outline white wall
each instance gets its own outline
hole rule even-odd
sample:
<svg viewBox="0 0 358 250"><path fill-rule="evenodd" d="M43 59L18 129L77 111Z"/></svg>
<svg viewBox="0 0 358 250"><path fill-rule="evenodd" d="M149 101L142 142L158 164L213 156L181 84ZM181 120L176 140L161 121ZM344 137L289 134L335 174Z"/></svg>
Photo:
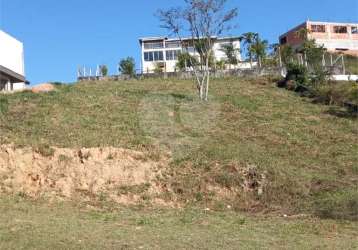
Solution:
<svg viewBox="0 0 358 250"><path fill-rule="evenodd" d="M334 50L337 48L352 50L358 50L358 40L348 39L316 39L316 43L320 45L322 45L329 50Z"/></svg>
<svg viewBox="0 0 358 250"><path fill-rule="evenodd" d="M358 75L332 75L331 78L332 80L341 81L357 81L358 79Z"/></svg>
<svg viewBox="0 0 358 250"><path fill-rule="evenodd" d="M11 90L16 91L21 91L26 89L26 84L24 83L13 83L13 89Z"/></svg>
<svg viewBox="0 0 358 250"><path fill-rule="evenodd" d="M23 44L19 41L4 32L0 30L0 65L9 69L23 76L25 75L24 63L24 59Z"/></svg>

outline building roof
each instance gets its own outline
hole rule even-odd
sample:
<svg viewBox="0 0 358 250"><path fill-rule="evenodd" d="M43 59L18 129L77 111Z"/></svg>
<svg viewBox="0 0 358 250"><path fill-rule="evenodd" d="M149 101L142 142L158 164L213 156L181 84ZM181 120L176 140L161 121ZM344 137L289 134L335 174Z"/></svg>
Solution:
<svg viewBox="0 0 358 250"><path fill-rule="evenodd" d="M28 83L25 78L25 77L5 67L0 65L0 79L7 79L11 81L9 82L15 83L19 82L23 82Z"/></svg>
<svg viewBox="0 0 358 250"><path fill-rule="evenodd" d="M180 39L178 38L170 38L162 36L163 37L157 36L159 37L147 37L139 38L139 42L141 43L143 42L158 41L162 40L169 41L173 41L188 40L192 40L192 38L190 37L185 37ZM211 38L219 40L240 40L243 38L240 36L236 36L218 37L214 36Z"/></svg>

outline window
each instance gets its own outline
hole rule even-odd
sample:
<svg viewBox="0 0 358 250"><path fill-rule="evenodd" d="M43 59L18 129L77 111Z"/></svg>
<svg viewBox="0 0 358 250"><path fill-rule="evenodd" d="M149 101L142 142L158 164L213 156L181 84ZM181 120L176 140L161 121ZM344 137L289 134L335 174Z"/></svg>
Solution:
<svg viewBox="0 0 358 250"><path fill-rule="evenodd" d="M144 52L144 60L147 61L153 61L153 52Z"/></svg>
<svg viewBox="0 0 358 250"><path fill-rule="evenodd" d="M144 52L144 61L163 61L163 52L161 51L152 51L148 52Z"/></svg>
<svg viewBox="0 0 358 250"><path fill-rule="evenodd" d="M358 34L358 27L357 26L355 27L351 27L351 33L354 34Z"/></svg>
<svg viewBox="0 0 358 250"><path fill-rule="evenodd" d="M287 37L282 37L280 40L280 44L282 45L287 43Z"/></svg>
<svg viewBox="0 0 358 250"><path fill-rule="evenodd" d="M342 34L347 33L347 27L345 26L334 26L334 33L338 33Z"/></svg>
<svg viewBox="0 0 358 250"><path fill-rule="evenodd" d="M154 54L154 61L163 61L163 51L155 51Z"/></svg>
<svg viewBox="0 0 358 250"><path fill-rule="evenodd" d="M180 41L170 41L166 42L166 48L179 48L180 46Z"/></svg>
<svg viewBox="0 0 358 250"><path fill-rule="evenodd" d="M163 42L159 41L161 42L145 42L144 45L144 49L160 49L164 47L163 44Z"/></svg>
<svg viewBox="0 0 358 250"><path fill-rule="evenodd" d="M180 50L168 50L170 51L166 51L166 60L170 61L171 60L178 60L178 55L180 52Z"/></svg>
<svg viewBox="0 0 358 250"><path fill-rule="evenodd" d="M312 32L321 33L325 33L326 29L325 31L325 26L323 25L311 25L311 28Z"/></svg>

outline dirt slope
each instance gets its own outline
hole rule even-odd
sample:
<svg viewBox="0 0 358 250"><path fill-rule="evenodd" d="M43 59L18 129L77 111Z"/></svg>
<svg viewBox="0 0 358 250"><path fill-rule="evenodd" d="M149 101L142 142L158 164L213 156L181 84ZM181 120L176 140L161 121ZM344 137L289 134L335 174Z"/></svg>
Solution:
<svg viewBox="0 0 358 250"><path fill-rule="evenodd" d="M103 199L109 199L121 203L127 203L136 202L142 194L152 195L158 192L159 188L156 180L160 175L160 170L168 163L164 158L157 161L150 160L142 153L130 150L107 147L107 148L75 149L53 148L49 156L42 152L37 152L31 148L17 148L7 145L2 145L0 149L0 192L7 193L15 193L33 197L64 198L62 199L80 197L90 199L95 196L99 196Z"/></svg>

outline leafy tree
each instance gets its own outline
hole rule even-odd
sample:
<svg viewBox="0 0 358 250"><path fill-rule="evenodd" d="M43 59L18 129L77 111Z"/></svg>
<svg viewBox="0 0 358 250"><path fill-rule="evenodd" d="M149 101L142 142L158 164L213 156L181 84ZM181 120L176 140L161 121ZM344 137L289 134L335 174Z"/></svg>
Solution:
<svg viewBox="0 0 358 250"><path fill-rule="evenodd" d="M226 61L224 60L219 60L221 61L217 61L216 64L217 69L222 70L226 69L225 68Z"/></svg>
<svg viewBox="0 0 358 250"><path fill-rule="evenodd" d="M210 80L210 60L213 50L213 46L216 38L232 28L230 24L237 15L237 8L230 9L226 9L227 0L184 0L185 5L183 8L179 7L166 10L159 10L158 15L162 25L160 26L167 29L172 33L179 37L186 53L188 51L184 44L192 44L199 54L200 58L198 65L191 63L193 71L196 77L196 83L200 99L207 101L208 99L209 84ZM183 32L189 32L191 37L189 43L184 43L182 39Z"/></svg>
<svg viewBox="0 0 358 250"><path fill-rule="evenodd" d="M100 68L100 72L103 77L107 76L108 74L108 67L105 65L101 65Z"/></svg>
<svg viewBox="0 0 358 250"><path fill-rule="evenodd" d="M122 59L119 64L119 72L121 72L123 74L128 75L132 77L135 76L135 62L134 58L130 57L125 58L127 59Z"/></svg>
<svg viewBox="0 0 358 250"><path fill-rule="evenodd" d="M240 51L240 50L234 47L233 43L227 43L229 44L225 44L221 45L221 46L220 50L224 52L226 56L227 60L227 63L230 65L237 65L238 63L238 54Z"/></svg>
<svg viewBox="0 0 358 250"><path fill-rule="evenodd" d="M294 49L289 45L280 45L279 50L280 48L280 53L283 65L287 65L292 62L295 54Z"/></svg>
<svg viewBox="0 0 358 250"><path fill-rule="evenodd" d="M192 68L198 65L198 61L195 57L191 55L187 52L182 52L178 54L178 61L176 65L182 71L187 69L188 68Z"/></svg>
<svg viewBox="0 0 358 250"><path fill-rule="evenodd" d="M317 45L315 39L310 39L309 36L310 32L307 28L302 28L297 32L297 36L304 40L303 44L300 49L300 51L304 56L305 65L312 75L311 80L311 84L315 86L326 81L329 74L329 72L325 70L324 66L322 64L322 60L325 52L325 48L321 45Z"/></svg>

